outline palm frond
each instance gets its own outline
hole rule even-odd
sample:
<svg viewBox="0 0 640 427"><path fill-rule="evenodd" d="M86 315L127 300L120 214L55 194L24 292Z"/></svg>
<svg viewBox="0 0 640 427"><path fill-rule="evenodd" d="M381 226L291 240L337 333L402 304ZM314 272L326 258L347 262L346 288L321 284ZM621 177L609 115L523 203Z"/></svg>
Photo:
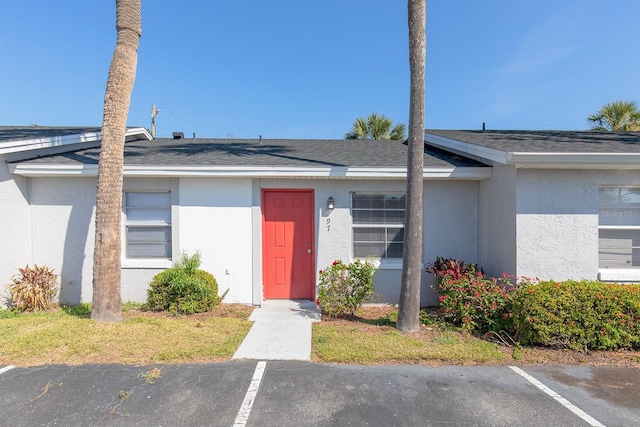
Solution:
<svg viewBox="0 0 640 427"><path fill-rule="evenodd" d="M363 117L356 118L353 124L351 131L345 134L345 139L360 139L383 140L400 140L404 139L406 129L405 125L401 123L397 124L393 128L393 123L391 119L381 114L373 113L365 118Z"/></svg>
<svg viewBox="0 0 640 427"><path fill-rule="evenodd" d="M640 111L635 101L615 101L601 107L599 111L588 116L587 120L592 124L592 130L623 131L640 131Z"/></svg>

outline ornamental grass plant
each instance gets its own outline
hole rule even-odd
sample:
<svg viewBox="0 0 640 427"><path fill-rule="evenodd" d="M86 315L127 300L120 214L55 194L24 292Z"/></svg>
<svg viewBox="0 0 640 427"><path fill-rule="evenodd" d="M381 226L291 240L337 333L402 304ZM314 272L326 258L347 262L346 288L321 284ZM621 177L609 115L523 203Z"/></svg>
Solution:
<svg viewBox="0 0 640 427"><path fill-rule="evenodd" d="M11 294L7 302L9 307L13 308L20 311L46 311L55 307L57 302L58 286L58 279L53 269L46 266L41 266L35 265L32 267L27 266L24 268L18 268L19 274L12 276L12 283L6 286Z"/></svg>

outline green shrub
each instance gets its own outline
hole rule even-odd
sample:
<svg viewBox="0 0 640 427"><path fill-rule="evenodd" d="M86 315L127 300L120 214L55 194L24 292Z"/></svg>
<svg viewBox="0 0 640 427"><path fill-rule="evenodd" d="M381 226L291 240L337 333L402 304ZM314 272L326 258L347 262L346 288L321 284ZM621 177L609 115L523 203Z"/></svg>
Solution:
<svg viewBox="0 0 640 427"><path fill-rule="evenodd" d="M438 281L438 290L441 316L448 322L467 330L482 333L489 331L511 330L513 321L512 310L512 301L515 294L514 288L508 278L504 277L499 279L484 277L479 271L475 276L470 275L466 277L455 279L446 278Z"/></svg>
<svg viewBox="0 0 640 427"><path fill-rule="evenodd" d="M180 261L176 262L173 267L158 274L154 277L147 292L147 307L153 310L165 310L177 314L190 314L210 311L219 305L225 295L218 296L218 284L215 278L208 272L198 269L201 261L200 253L196 252L193 256L189 256L185 253L182 254Z"/></svg>
<svg viewBox="0 0 640 427"><path fill-rule="evenodd" d="M319 271L319 286L317 292L317 301L323 314L334 317L352 316L363 304L374 297L373 278L375 267L368 261L357 260L345 265L341 260L336 260L327 268Z"/></svg>
<svg viewBox="0 0 640 427"><path fill-rule="evenodd" d="M506 275L498 279L486 277L482 269L475 264L457 260L438 257L426 271L434 274L436 283L440 309L438 313L440 318L450 324L461 327L467 330L482 333L489 331L510 331L513 325L512 308L515 287L511 283L512 278Z"/></svg>
<svg viewBox="0 0 640 427"><path fill-rule="evenodd" d="M36 265L31 269L28 265L22 269L18 269L19 273L12 277L12 283L6 286L10 292L10 296L8 299L8 307L16 309L20 311L44 311L52 309L56 304L56 298L58 289L57 276L52 269L45 266L40 267Z"/></svg>
<svg viewBox="0 0 640 427"><path fill-rule="evenodd" d="M538 344L548 346L566 347L576 350L597 349L640 348L640 285L623 285L611 284L595 281L569 281L561 282L548 281L537 284L528 284L519 289L514 304L516 339L524 344Z"/></svg>

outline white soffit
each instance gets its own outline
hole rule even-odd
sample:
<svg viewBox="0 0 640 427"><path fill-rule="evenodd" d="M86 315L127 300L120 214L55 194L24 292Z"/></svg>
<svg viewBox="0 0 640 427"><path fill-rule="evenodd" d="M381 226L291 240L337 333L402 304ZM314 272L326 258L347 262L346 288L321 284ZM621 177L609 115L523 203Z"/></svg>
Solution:
<svg viewBox="0 0 640 427"><path fill-rule="evenodd" d="M325 167L315 168L293 167L284 167L192 166L164 166L124 165L124 176L131 177L218 177L231 178L235 177L254 178L270 177L297 178L361 179L406 179L406 168ZM98 167L94 164L90 165L72 164L39 164L19 163L9 165L10 172L17 175L31 177L62 176L97 176ZM423 177L429 179L456 179L477 180L489 178L491 174L491 168L486 167L470 168L433 168L424 168Z"/></svg>

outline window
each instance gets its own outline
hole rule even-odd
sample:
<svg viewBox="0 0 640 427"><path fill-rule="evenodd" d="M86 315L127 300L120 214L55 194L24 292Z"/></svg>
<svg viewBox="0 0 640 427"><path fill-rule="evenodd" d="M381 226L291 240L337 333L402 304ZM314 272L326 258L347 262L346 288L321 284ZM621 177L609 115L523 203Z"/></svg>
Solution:
<svg viewBox="0 0 640 427"><path fill-rule="evenodd" d="M360 194L352 193L352 212L354 256L357 257L402 258L404 234L405 207L406 197L401 194Z"/></svg>
<svg viewBox="0 0 640 427"><path fill-rule="evenodd" d="M599 269L621 269L640 268L640 188L614 187L600 187L599 192Z"/></svg>
<svg viewBox="0 0 640 427"><path fill-rule="evenodd" d="M126 258L171 258L171 192L125 192Z"/></svg>

